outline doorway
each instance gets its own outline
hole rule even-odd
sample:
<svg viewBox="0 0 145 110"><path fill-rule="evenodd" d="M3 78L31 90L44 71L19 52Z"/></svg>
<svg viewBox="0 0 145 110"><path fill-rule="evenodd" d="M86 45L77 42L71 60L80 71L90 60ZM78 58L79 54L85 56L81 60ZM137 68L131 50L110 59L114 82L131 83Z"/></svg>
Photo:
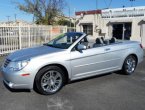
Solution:
<svg viewBox="0 0 145 110"><path fill-rule="evenodd" d="M83 27L83 32L89 35L93 35L93 25L91 24L84 24Z"/></svg>
<svg viewBox="0 0 145 110"><path fill-rule="evenodd" d="M113 37L115 37L117 39L122 39L123 31L123 24L113 24Z"/></svg>
<svg viewBox="0 0 145 110"><path fill-rule="evenodd" d="M116 23L112 25L113 29L113 37L117 38L115 39L126 40L130 40L132 29L131 31L132 27L132 23Z"/></svg>

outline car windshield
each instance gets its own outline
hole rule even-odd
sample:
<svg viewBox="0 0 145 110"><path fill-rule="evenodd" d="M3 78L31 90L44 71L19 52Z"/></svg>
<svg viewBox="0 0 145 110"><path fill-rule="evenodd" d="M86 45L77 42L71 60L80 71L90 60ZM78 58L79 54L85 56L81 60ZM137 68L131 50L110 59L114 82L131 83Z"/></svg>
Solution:
<svg viewBox="0 0 145 110"><path fill-rule="evenodd" d="M80 33L64 33L66 34L62 34L56 37L56 38L49 42L43 45L46 45L52 47L63 49L68 49L76 40L82 36L82 34Z"/></svg>

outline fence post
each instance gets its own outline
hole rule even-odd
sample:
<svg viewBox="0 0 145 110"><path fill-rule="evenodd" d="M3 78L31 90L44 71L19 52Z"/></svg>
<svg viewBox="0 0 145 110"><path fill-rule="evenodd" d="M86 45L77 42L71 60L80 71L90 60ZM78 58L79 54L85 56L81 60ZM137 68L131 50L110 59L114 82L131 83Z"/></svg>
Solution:
<svg viewBox="0 0 145 110"><path fill-rule="evenodd" d="M44 31L45 35L44 38L45 36L44 41L46 44L47 38L47 30L48 32L47 28L49 27L45 26L44 25L45 31L44 29L45 33Z"/></svg>
<svg viewBox="0 0 145 110"><path fill-rule="evenodd" d="M22 49L22 45L21 38L21 27L19 22L19 49Z"/></svg>
<svg viewBox="0 0 145 110"><path fill-rule="evenodd" d="M68 28L69 27L65 26L65 34L67 32Z"/></svg>
<svg viewBox="0 0 145 110"><path fill-rule="evenodd" d="M30 29L30 24L28 27L28 45L30 48L31 44L30 45L31 41L30 36L31 38Z"/></svg>
<svg viewBox="0 0 145 110"><path fill-rule="evenodd" d="M53 29L51 24L50 29L50 33L49 37L50 35L49 41L52 40L52 29Z"/></svg>

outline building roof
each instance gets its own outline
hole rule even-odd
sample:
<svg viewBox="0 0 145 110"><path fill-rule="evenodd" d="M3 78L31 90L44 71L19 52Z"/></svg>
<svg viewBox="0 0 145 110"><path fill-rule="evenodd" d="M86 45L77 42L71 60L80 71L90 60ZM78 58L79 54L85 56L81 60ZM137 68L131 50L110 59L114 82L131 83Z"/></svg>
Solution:
<svg viewBox="0 0 145 110"><path fill-rule="evenodd" d="M139 17L143 16L141 17L145 16L145 6L138 6L136 7L130 7L118 8L108 9L96 10L84 11L80 11L75 13L77 16L82 15L99 14L102 14L103 19L104 18L108 18L123 17Z"/></svg>
<svg viewBox="0 0 145 110"><path fill-rule="evenodd" d="M138 6L134 7L129 7L119 8L105 9L102 10L102 14L104 12L109 12L112 11L110 12L119 11L132 11L133 9L133 11L137 10L141 11L145 10L145 6Z"/></svg>
<svg viewBox="0 0 145 110"><path fill-rule="evenodd" d="M101 10L92 10L88 11L80 11L75 13L75 15L79 15L83 14L87 15L94 14L101 14Z"/></svg>
<svg viewBox="0 0 145 110"><path fill-rule="evenodd" d="M108 9L102 10L102 18L108 19L112 18L110 19L115 18L130 18L135 17L133 18L138 17L144 17L145 15L145 6L139 6L137 7L130 7L120 8Z"/></svg>

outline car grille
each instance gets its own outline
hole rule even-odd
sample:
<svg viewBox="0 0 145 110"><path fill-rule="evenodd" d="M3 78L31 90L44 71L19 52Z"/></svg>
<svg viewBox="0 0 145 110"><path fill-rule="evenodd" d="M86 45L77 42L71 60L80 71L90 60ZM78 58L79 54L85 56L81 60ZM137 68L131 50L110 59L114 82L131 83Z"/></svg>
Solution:
<svg viewBox="0 0 145 110"><path fill-rule="evenodd" d="M4 63L4 67L6 68L11 61L12 60L6 59Z"/></svg>

